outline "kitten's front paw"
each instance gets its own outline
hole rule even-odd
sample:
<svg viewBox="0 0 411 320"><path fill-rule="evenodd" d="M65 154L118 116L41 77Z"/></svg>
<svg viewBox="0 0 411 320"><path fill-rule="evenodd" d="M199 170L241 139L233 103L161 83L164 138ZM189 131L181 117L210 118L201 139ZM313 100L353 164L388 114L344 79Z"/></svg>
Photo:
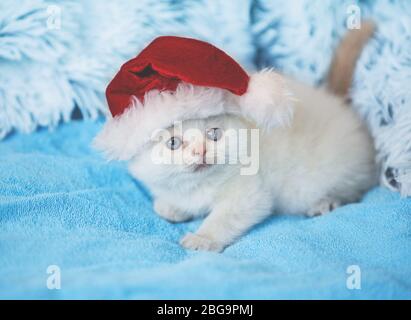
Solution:
<svg viewBox="0 0 411 320"><path fill-rule="evenodd" d="M154 205L154 209L157 214L168 221L174 223L183 222L191 219L192 217L188 214L169 205L161 201L155 201Z"/></svg>
<svg viewBox="0 0 411 320"><path fill-rule="evenodd" d="M335 200L325 199L320 201L315 205L315 206L308 211L306 215L310 217L318 216L326 214L332 211L341 205L340 201Z"/></svg>
<svg viewBox="0 0 411 320"><path fill-rule="evenodd" d="M188 249L195 250L209 251L216 252L221 252L223 251L225 246L220 243L214 241L209 239L206 237L191 233L189 233L181 239L180 244L184 247Z"/></svg>

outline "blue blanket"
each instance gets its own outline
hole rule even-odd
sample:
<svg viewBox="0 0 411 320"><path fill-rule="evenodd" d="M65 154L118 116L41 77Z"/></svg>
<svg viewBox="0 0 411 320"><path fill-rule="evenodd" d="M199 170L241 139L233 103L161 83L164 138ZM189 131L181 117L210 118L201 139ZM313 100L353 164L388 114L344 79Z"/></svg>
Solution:
<svg viewBox="0 0 411 320"><path fill-rule="evenodd" d="M41 298L50 299L73 298L169 298L173 299L196 298L347 298L361 299L411 298L411 199L401 199L399 195L382 188L377 188L369 192L361 203L345 206L326 216L310 219L302 217L278 216L267 220L220 254L187 251L179 246L178 241L186 232L195 230L201 221L172 225L153 214L151 199L146 190L129 176L123 164L106 162L90 148L90 142L102 123L75 122L60 127L53 132L40 131L30 136L14 134L0 143L0 298ZM57 265L61 278L61 289L48 289L48 278L57 275L52 269L49 275L46 268Z"/></svg>

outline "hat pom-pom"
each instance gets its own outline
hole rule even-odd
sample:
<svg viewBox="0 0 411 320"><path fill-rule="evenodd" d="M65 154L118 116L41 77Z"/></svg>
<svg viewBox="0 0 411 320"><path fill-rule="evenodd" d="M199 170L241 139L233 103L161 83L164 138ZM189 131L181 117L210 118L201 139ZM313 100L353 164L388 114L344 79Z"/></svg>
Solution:
<svg viewBox="0 0 411 320"><path fill-rule="evenodd" d="M290 126L293 118L293 111L294 99L287 87L286 80L283 76L271 69L265 69L250 76L247 92L239 97L239 103L242 115L247 118L254 121L261 129L269 130L275 127L279 127Z"/></svg>

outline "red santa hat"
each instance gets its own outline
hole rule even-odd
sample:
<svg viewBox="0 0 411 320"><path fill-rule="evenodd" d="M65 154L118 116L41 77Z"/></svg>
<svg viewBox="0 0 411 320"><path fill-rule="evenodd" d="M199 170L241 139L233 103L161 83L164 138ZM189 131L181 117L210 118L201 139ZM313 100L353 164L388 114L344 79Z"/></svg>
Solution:
<svg viewBox="0 0 411 320"><path fill-rule="evenodd" d="M96 148L104 151L109 159L128 160L136 154L143 145L149 142L154 131L172 126L175 121L190 119L206 118L226 113L237 114L255 122L260 128L269 129L275 126L288 124L292 116L292 99L285 86L284 79L272 70L265 70L250 76L243 69L239 64L223 51L208 43L194 39L170 36L163 36L155 39L136 57L125 63L107 87L106 95L111 115L103 129L93 141Z"/></svg>

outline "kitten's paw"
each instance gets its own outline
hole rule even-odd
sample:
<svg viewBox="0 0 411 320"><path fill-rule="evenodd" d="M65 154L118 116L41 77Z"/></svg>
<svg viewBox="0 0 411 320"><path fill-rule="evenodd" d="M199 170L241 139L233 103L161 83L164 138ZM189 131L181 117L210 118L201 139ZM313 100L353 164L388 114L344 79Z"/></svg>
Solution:
<svg viewBox="0 0 411 320"><path fill-rule="evenodd" d="M189 233L183 237L180 242L180 244L184 247L188 249L195 250L208 251L217 252L221 252L223 251L225 246L220 243L214 241L209 239L206 237L191 233Z"/></svg>
<svg viewBox="0 0 411 320"><path fill-rule="evenodd" d="M320 201L312 208L305 214L310 217L311 217L323 215L328 213L340 206L341 204L340 202L336 200L325 199Z"/></svg>
<svg viewBox="0 0 411 320"><path fill-rule="evenodd" d="M154 205L154 209L157 214L168 221L174 223L182 222L190 220L192 216L165 203L160 201L155 201Z"/></svg>

